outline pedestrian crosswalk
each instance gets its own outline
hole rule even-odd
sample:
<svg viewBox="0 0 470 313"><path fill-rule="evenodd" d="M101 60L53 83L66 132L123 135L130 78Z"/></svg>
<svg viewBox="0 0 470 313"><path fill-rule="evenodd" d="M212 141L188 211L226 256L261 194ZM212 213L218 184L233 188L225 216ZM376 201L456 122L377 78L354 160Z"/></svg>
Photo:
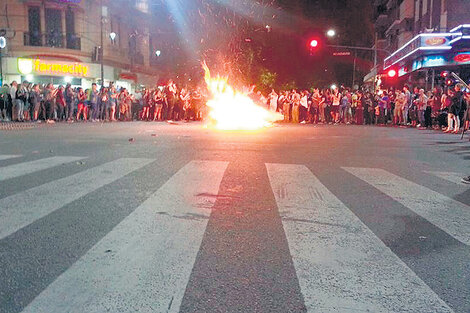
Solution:
<svg viewBox="0 0 470 313"><path fill-rule="evenodd" d="M461 180L463 175L460 173L453 172L439 171L425 171L425 173L427 173L448 181L457 184L461 184Z"/></svg>
<svg viewBox="0 0 470 313"><path fill-rule="evenodd" d="M59 179L7 197L0 200L0 239L4 238L38 219L45 216L91 192L124 176L154 161L150 159L125 159L120 159ZM20 162L17 166L21 166Z"/></svg>
<svg viewBox="0 0 470 313"><path fill-rule="evenodd" d="M0 161L3 160L11 159L14 158L18 158L22 156L20 155L0 155Z"/></svg>
<svg viewBox="0 0 470 313"><path fill-rule="evenodd" d="M344 169L364 181L371 185L424 218L449 234L458 240L465 244L470 245L470 207L449 197L443 195L423 186L405 179L381 169L373 168L351 168L345 167Z"/></svg>
<svg viewBox="0 0 470 313"><path fill-rule="evenodd" d="M346 311L350 308L362 312L451 312L450 308L396 256L332 193L303 165L266 164L269 178L281 216L294 263L297 272L307 308L310 312L322 311L327 312Z"/></svg>
<svg viewBox="0 0 470 313"><path fill-rule="evenodd" d="M108 232L90 249L42 290L32 290L31 300L15 311L32 312L178 312L211 216L211 210L218 198L220 186L230 162L193 160L177 170L161 187L154 191L129 215ZM453 312L456 308L441 296L454 290L451 281L447 291L435 290L361 220L345 202L305 165L266 163L265 182L255 181L251 189L262 183L270 184L277 206L307 312ZM156 162L149 158L119 158L59 179L54 180L0 199L0 256L11 235L33 223L107 185ZM342 167L354 179L359 180L415 213L466 246L470 246L470 206L416 183L380 168ZM9 180L86 158L75 156L58 156L48 158L0 166L0 186ZM452 182L453 173L441 171L427 173ZM19 155L0 155L0 160L19 158ZM0 284L0 295L4 294L4 285ZM251 199L254 206L261 199ZM465 312L469 305L456 311ZM0 308L5 297L0 296Z"/></svg>
<svg viewBox="0 0 470 313"><path fill-rule="evenodd" d="M0 181L9 179L29 174L43 170L52 168L60 165L66 163L77 161L83 159L83 157L54 156L54 157L45 158L36 160L13 165L2 167L0 169Z"/></svg>
<svg viewBox="0 0 470 313"><path fill-rule="evenodd" d="M210 210L214 203L222 177L227 166L227 162L205 161L189 163L177 173L126 219L109 233L69 270L62 275L27 307L23 312L46 313L79 312L100 313L105 309L110 312L178 312L186 285L200 245L209 218ZM126 301L121 301L124 294Z"/></svg>

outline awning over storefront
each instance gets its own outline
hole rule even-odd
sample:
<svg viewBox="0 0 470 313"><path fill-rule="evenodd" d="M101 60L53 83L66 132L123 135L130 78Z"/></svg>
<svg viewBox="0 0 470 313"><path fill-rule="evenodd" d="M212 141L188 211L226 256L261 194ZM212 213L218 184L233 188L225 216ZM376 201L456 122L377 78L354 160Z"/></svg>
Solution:
<svg viewBox="0 0 470 313"><path fill-rule="evenodd" d="M459 65L467 63L468 53L467 47L470 48L470 24L466 24L455 28L447 33L426 33L420 34L415 37L406 44L384 60L384 70L393 66L404 69L407 67L405 72L417 70L426 67L433 67L451 65ZM405 66L408 62L412 66Z"/></svg>

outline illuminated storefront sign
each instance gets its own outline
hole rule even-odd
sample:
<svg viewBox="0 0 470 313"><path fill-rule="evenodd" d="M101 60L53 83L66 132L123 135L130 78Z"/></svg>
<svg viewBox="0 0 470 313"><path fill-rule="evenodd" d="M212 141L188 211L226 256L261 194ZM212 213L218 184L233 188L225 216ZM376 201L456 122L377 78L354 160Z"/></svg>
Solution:
<svg viewBox="0 0 470 313"><path fill-rule="evenodd" d="M454 56L453 60L458 64L470 64L470 52L465 52L463 53L459 53Z"/></svg>
<svg viewBox="0 0 470 313"><path fill-rule="evenodd" d="M413 62L412 67L412 71L418 70L422 68L428 68L446 66L455 66L459 65L470 64L470 52L463 52L459 53L446 55L435 55L425 56L417 59Z"/></svg>
<svg viewBox="0 0 470 313"><path fill-rule="evenodd" d="M422 58L414 61L413 70L423 67L431 67L445 65L452 61L450 61L445 58L433 58L432 54L439 54L446 53L453 49L458 51L463 46L468 45L468 41L470 41L470 24L463 24L453 29L447 33L425 33L419 34L389 56L384 61L384 70L396 64L402 65L405 62L409 62L414 59L424 55L430 59L424 60ZM466 59L466 56L461 56L460 58ZM457 63L462 63L457 60L453 60Z"/></svg>
<svg viewBox="0 0 470 313"><path fill-rule="evenodd" d="M41 75L64 76L88 77L89 71L89 66L79 62L74 62L52 61L48 60L34 59L18 58L18 70L20 73L25 75L34 73Z"/></svg>

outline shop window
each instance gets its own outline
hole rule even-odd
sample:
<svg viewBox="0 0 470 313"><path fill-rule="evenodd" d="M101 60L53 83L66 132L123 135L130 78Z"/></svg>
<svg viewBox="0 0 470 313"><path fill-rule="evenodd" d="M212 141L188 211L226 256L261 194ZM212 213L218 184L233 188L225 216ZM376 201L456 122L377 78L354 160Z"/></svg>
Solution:
<svg viewBox="0 0 470 313"><path fill-rule="evenodd" d="M41 24L40 19L40 8L38 7L29 7L28 10L28 22L29 32L25 33L25 40L24 44L28 46L41 46L42 44Z"/></svg>
<svg viewBox="0 0 470 313"><path fill-rule="evenodd" d="M62 11L57 9L45 8L46 35L46 45L50 47L63 47L62 26Z"/></svg>

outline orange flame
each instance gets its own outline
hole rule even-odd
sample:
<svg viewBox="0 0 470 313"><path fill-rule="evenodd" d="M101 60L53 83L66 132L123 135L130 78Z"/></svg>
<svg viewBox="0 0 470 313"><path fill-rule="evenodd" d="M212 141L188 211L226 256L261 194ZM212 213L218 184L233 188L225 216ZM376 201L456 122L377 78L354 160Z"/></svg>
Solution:
<svg viewBox="0 0 470 313"><path fill-rule="evenodd" d="M254 103L247 95L237 91L228 84L228 78L217 76L217 78L212 78L208 67L206 63L202 61L202 66L205 72L205 81L207 86L213 97L206 103L210 110L209 117L214 124L213 127L223 130L254 130L272 126L272 123L283 118L281 114L267 110Z"/></svg>

